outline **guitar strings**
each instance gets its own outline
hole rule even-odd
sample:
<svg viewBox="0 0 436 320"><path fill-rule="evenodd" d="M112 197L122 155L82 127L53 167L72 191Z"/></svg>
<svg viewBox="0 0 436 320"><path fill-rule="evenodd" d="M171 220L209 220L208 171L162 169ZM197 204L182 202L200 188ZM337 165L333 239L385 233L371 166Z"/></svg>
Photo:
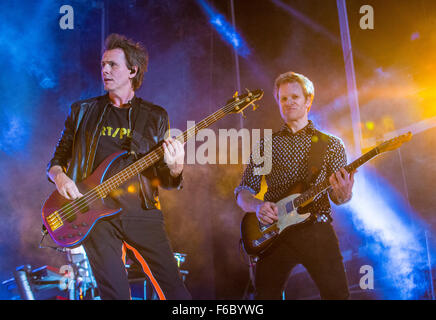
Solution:
<svg viewBox="0 0 436 320"><path fill-rule="evenodd" d="M69 203L68 205L73 207L79 205L79 210L84 207L81 205L86 205L86 200L92 201L99 198L97 188L101 187L101 184L88 192L85 196L77 200L75 204ZM118 176L124 171L134 171L129 166L116 175L112 177L105 182L108 186L109 190L114 184L125 182ZM156 159L152 159L150 164L147 158L144 165L146 165L144 169L150 165L155 161L159 160L163 153L163 148L161 147L153 152L155 153L149 154L148 158L151 158L154 154L158 154ZM71 211L76 211L73 214L77 213L77 208L72 208L70 209L66 208L59 213L67 213L59 217L62 219L69 218ZM205 123L209 126L211 118L215 118L217 113L221 111L226 108L222 108L201 122L199 123ZM192 137L192 131L185 133L187 134L191 134L191 136L186 138L188 139ZM197 127L194 127L195 131L201 130L198 125ZM183 134L176 138L178 141L184 134ZM107 187L102 187L103 191L106 191ZM138 173L144 170L141 168ZM96 195L92 194L96 191ZM227 106L230 107L231 105ZM225 114L221 115L224 116ZM91 198L88 197L91 196Z"/></svg>
<svg viewBox="0 0 436 320"><path fill-rule="evenodd" d="M76 201L73 201L64 206L58 211L59 215L58 216L61 221L63 221L72 217L87 206L87 204L92 202L101 198L97 189L104 184L108 184L107 189L109 190L118 183L120 185L126 181L122 181L124 172L134 170L130 167L136 166L140 161L145 162L145 167L138 172L138 173L144 170L162 157L163 153L163 147L161 146L148 155L136 162L130 165L103 183L95 187L89 191L82 197ZM243 100L234 101L215 112L200 122L199 124L206 124L206 127L225 116L231 109ZM200 129L198 125L189 129L177 137L176 140L180 140L183 136L184 141L189 139L196 135ZM156 159L152 159L150 163L147 158L151 158L154 154L158 155ZM224 114L220 114L220 118L216 119L216 115L221 112ZM255 101L253 99L247 106ZM107 187L103 187L104 192L106 188ZM58 218L54 217L55 221ZM193 130L194 134L191 134Z"/></svg>
<svg viewBox="0 0 436 320"><path fill-rule="evenodd" d="M99 198L99 194L98 190L101 184L90 190L82 197L65 205L58 211L60 220L67 219L71 217L75 214L82 209L86 208L86 205L94 200ZM117 183L115 175L104 182L103 184L112 184L113 182ZM109 181L113 179L115 181Z"/></svg>
<svg viewBox="0 0 436 320"><path fill-rule="evenodd" d="M66 206L71 208L61 208L59 217L61 220L66 218L67 219L75 214L80 210L86 207L87 201L85 200L93 201L100 198L100 196L97 189L101 187L101 184L88 192L85 196L72 203L67 204ZM125 182L122 179L123 172L132 171L134 172L131 167L134 167L139 161L124 169L121 172L110 178L104 183L110 186L104 187L103 185L103 190L112 188L114 184L121 184ZM219 116L224 117L229 110L225 110L231 108L232 108L242 100L238 100L240 101L235 101L218 110L207 118L200 122L200 124L206 124L206 127L210 125L211 117L215 122L221 118L215 119L218 113L225 112ZM144 170L154 162L159 160L162 155L163 149L161 146L159 149L155 150L153 155L152 153L147 156L149 158L157 154L157 159L152 159L151 163L148 163L148 159L144 160L146 166L138 171L138 173ZM187 136L193 132L195 136L200 129L201 131L200 126L195 126L193 130L190 128L184 133L175 139L180 140L181 137L186 135L186 139L190 139L192 136ZM252 103L256 100L253 99L248 105Z"/></svg>
<svg viewBox="0 0 436 320"><path fill-rule="evenodd" d="M91 202L100 198L99 191L106 192L110 189L117 184L122 184L123 172L129 172L127 171L136 172L129 166L124 169L120 172L114 176L110 178L103 183L90 190L87 194L76 201L71 202L66 205L59 210L59 217L61 220L70 218L80 211L82 209L86 208L87 203L91 203ZM146 167L150 165L155 161L159 160L162 155L162 146L156 150L149 154L147 158L151 158L156 154L158 159L152 159L149 162L149 159L145 159L144 163ZM141 164L139 161L134 164L136 165ZM142 170L137 171L141 172Z"/></svg>
<svg viewBox="0 0 436 320"><path fill-rule="evenodd" d="M313 188L315 189L310 189L299 196L293 200L294 204L298 207L305 202L313 197L317 196L331 187L328 178L318 185ZM378 147L375 147L351 163L345 166L348 172L356 169L371 159L379 153Z"/></svg>
<svg viewBox="0 0 436 320"><path fill-rule="evenodd" d="M122 172L135 171L129 166L114 176L110 178L103 183L97 186L89 191L84 196L80 198L75 201L69 203L63 207L58 211L60 220L63 220L72 217L80 211L86 208L87 204L91 203L94 201L102 198L99 192L105 193L113 187L123 183L124 173ZM155 150L153 154L148 154L150 159L154 154L158 155L158 159L151 159L151 161L147 158L144 162L145 167L153 164L153 162L159 159L162 154L162 152L156 152L161 150ZM137 162L136 165L141 163ZM137 171L141 172L142 170Z"/></svg>
<svg viewBox="0 0 436 320"><path fill-rule="evenodd" d="M102 184L92 189L83 197L74 202L69 203L62 209L58 211L60 215L58 216L62 219L67 219L71 217L75 214L82 209L86 207L86 204L91 202L100 198L98 189L101 189L101 191L105 192L110 189L118 183L122 183L125 181L122 181L124 171L135 171L129 166L124 169L120 172L107 180ZM145 159L145 167L147 167L155 161L159 160L163 153L163 148L161 147L152 152L154 153L149 154L147 158L152 158L155 153L157 155L157 159L150 159L153 161L149 161L149 159ZM140 159L135 165L139 164ZM180 136L175 139L179 140ZM140 173L143 170L139 170ZM105 184L106 186L101 187Z"/></svg>

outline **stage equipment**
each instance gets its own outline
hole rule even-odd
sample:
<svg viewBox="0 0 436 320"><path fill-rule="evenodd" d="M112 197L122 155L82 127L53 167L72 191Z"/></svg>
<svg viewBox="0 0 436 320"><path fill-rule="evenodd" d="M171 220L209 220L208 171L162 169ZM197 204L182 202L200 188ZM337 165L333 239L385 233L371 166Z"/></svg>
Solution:
<svg viewBox="0 0 436 320"><path fill-rule="evenodd" d="M145 274L140 265L135 259L129 259L128 264L126 264L126 269L128 273L128 277L131 290L132 300L159 300L158 294L156 292L149 277ZM187 254L181 253L173 253L180 271L183 281L185 281L189 271L181 269L182 265L186 260Z"/></svg>
<svg viewBox="0 0 436 320"><path fill-rule="evenodd" d="M90 265L83 247L79 247L64 250L67 256L68 264L62 266L58 269L50 266L43 266L32 271L31 266L27 264L16 268L13 278L6 280L2 282L12 294L12 299L31 300L50 300L54 299L69 300L89 300L100 299L95 295L96 283L92 273Z"/></svg>
<svg viewBox="0 0 436 320"><path fill-rule="evenodd" d="M75 248L66 250L68 260L69 264L66 270L73 273L69 279L68 291L70 300L95 300L100 298L96 294L96 290L97 286L94 278L92 272L86 253L82 245Z"/></svg>
<svg viewBox="0 0 436 320"><path fill-rule="evenodd" d="M31 266L27 264L16 268L14 272L14 277L6 280L1 283L4 285L11 294L11 300L54 300L59 299L63 300L67 299L67 294L66 290L62 290L60 285L64 278L57 268L49 266L45 266L32 270Z"/></svg>
<svg viewBox="0 0 436 320"><path fill-rule="evenodd" d="M248 262L247 262L249 270L249 280L247 283L246 287L245 287L242 299L245 300L254 300L255 298L255 270L256 264L258 260L258 257L250 255L245 254L244 250L242 249L241 250L241 251L247 258ZM242 248L242 240L240 244L241 247Z"/></svg>
<svg viewBox="0 0 436 320"><path fill-rule="evenodd" d="M23 300L35 300L29 281L28 277L31 272L31 266L29 265L25 265L18 267L14 272L14 278L20 295Z"/></svg>

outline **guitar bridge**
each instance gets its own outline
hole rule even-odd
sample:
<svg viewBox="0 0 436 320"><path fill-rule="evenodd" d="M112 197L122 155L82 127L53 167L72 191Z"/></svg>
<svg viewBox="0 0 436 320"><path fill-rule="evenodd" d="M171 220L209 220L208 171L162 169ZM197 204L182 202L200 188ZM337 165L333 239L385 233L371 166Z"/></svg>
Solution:
<svg viewBox="0 0 436 320"><path fill-rule="evenodd" d="M59 228L63 225L63 222L59 215L58 211L56 211L47 217L47 221L51 230L54 231Z"/></svg>

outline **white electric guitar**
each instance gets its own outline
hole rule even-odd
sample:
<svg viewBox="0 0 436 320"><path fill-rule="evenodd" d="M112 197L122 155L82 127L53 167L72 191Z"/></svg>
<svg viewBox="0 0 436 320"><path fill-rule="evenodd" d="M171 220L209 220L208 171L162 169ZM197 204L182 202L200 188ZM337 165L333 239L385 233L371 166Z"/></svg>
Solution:
<svg viewBox="0 0 436 320"><path fill-rule="evenodd" d="M245 252L250 255L258 255L271 245L278 235L286 229L309 221L313 215L309 212L299 214L298 209L304 207L313 201L316 196L330 188L330 184L328 178L320 184L316 185L305 191L304 192L302 183L296 185L291 188L287 196L276 203L278 210L278 221L269 225L264 225L260 223L256 216L256 212L247 212L244 216L241 223L241 236ZM393 150L398 148L405 142L409 141L412 137L412 132L407 133L387 141L379 145L363 155L350 164L344 167L348 173L352 172L368 161L381 153Z"/></svg>

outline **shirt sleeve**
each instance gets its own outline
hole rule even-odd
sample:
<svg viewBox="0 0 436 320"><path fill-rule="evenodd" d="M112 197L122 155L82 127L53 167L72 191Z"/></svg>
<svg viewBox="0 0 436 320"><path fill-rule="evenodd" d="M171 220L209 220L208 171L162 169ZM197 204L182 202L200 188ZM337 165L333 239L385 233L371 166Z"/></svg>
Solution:
<svg viewBox="0 0 436 320"><path fill-rule="evenodd" d="M53 155L46 168L47 179L52 182L49 176L49 171L52 167L56 165L60 166L65 173L67 171L68 163L72 156L72 149L75 132L75 113L78 106L73 104L70 109L70 111L65 121L65 125L54 151Z"/></svg>
<svg viewBox="0 0 436 320"><path fill-rule="evenodd" d="M327 149L326 165L327 173L327 179L334 173L338 171L341 168L347 166L347 158L345 148L343 143L341 139L333 137L330 142ZM332 190L329 190L329 195L331 194Z"/></svg>
<svg viewBox="0 0 436 320"><path fill-rule="evenodd" d="M333 137L330 142L328 146L327 153L327 173L329 176L337 171L341 168L347 165L347 158L343 142L339 138Z"/></svg>

